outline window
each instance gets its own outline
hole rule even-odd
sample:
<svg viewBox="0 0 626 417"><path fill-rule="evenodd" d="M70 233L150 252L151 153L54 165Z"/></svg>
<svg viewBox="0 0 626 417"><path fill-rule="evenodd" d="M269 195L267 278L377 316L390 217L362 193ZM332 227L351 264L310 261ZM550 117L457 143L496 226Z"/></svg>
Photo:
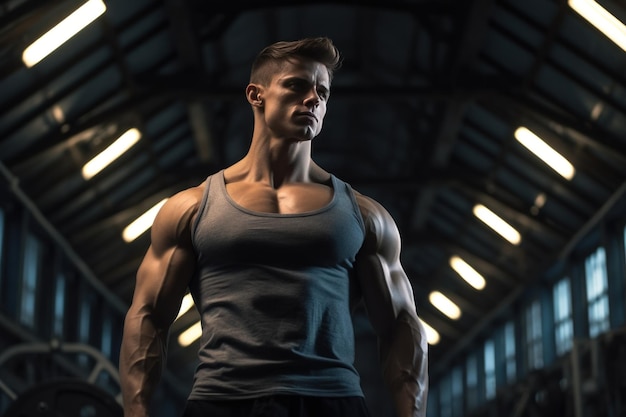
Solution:
<svg viewBox="0 0 626 417"><path fill-rule="evenodd" d="M504 351L505 363L506 381L510 384L515 382L517 376L516 355L516 347L515 326L513 321L509 321L504 328Z"/></svg>
<svg viewBox="0 0 626 417"><path fill-rule="evenodd" d="M59 273L57 276L55 287L54 309L53 318L53 335L62 338L64 334L64 311L66 290L66 282L67 280L65 274Z"/></svg>
<svg viewBox="0 0 626 417"><path fill-rule="evenodd" d="M91 340L94 335L92 333L94 323L92 323L92 318L94 306L94 297L89 288L83 286L80 291L81 301L79 309L78 328L78 342L95 346ZM83 369L87 370L92 366L92 362L87 354L80 353L78 357L78 363Z"/></svg>
<svg viewBox="0 0 626 417"><path fill-rule="evenodd" d="M428 401L427 412L426 417L442 417L439 411L439 404L441 400L440 394L440 390L441 382L435 385L431 385L428 394Z"/></svg>
<svg viewBox="0 0 626 417"><path fill-rule="evenodd" d="M543 366L543 354L541 306L539 300L535 300L526 310L525 315L525 325L527 370L539 369Z"/></svg>
<svg viewBox="0 0 626 417"><path fill-rule="evenodd" d="M40 263L40 252L41 250L40 243L35 236L28 234L26 238L23 262L23 274L21 284L19 318L21 323L33 327L35 322L35 312L37 289L37 283L39 275Z"/></svg>
<svg viewBox="0 0 626 417"><path fill-rule="evenodd" d="M559 356L571 350L573 338L573 322L572 309L571 288L570 279L566 276L556 283L553 289L554 317L556 352Z"/></svg>
<svg viewBox="0 0 626 417"><path fill-rule="evenodd" d="M608 282L606 266L606 255L603 247L600 247L585 260L585 270L587 297L588 316L589 328L589 336L594 337L609 329L609 311L608 288Z"/></svg>
<svg viewBox="0 0 626 417"><path fill-rule="evenodd" d="M111 347L112 349L112 319L111 315L109 311L105 311L103 314L101 345L101 352L106 356L110 358L112 352Z"/></svg>
<svg viewBox="0 0 626 417"><path fill-rule="evenodd" d="M437 405L439 409L438 417L463 417L464 413L463 388L463 371L462 366L456 366L453 370L442 379L439 385L439 402Z"/></svg>
<svg viewBox="0 0 626 417"><path fill-rule="evenodd" d="M446 375L446 377L440 381L440 393L439 399L440 417L452 417L452 400L451 383L451 379L450 375Z"/></svg>
<svg viewBox="0 0 626 417"><path fill-rule="evenodd" d="M496 392L496 378L495 355L495 346L493 340L489 340L485 342L484 351L484 363L485 385L485 398L488 400L495 398Z"/></svg>
<svg viewBox="0 0 626 417"><path fill-rule="evenodd" d="M473 354L468 357L466 364L466 401L468 410L472 410L479 405L478 380L478 367L477 360L476 356Z"/></svg>
<svg viewBox="0 0 626 417"><path fill-rule="evenodd" d="M92 312L93 297L89 294L84 294L87 291L83 291L83 296L82 302L80 310L79 325L79 341L87 344L91 341L90 340L91 316Z"/></svg>
<svg viewBox="0 0 626 417"><path fill-rule="evenodd" d="M452 417L463 417L464 413L463 390L463 371L461 366L458 366L453 369L451 378L452 412Z"/></svg>

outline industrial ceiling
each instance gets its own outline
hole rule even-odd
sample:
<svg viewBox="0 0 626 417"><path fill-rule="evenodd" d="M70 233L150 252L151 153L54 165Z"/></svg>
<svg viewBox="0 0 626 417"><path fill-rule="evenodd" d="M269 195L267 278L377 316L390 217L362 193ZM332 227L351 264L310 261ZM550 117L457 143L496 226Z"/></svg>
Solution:
<svg viewBox="0 0 626 417"><path fill-rule="evenodd" d="M624 194L626 174L626 53L561 0L438 0L336 1L299 4L292 1L238 2L187 0L106 0L106 12L41 62L28 68L22 60L23 49L83 3L78 1L8 0L0 5L0 167L16 192L23 193L121 307L129 305L136 271L149 243L148 232L129 244L122 239L122 229L158 201L192 185L243 157L252 133L252 112L243 95L254 54L273 41L328 35L343 53L343 67L336 73L324 129L312 147L317 163L383 204L395 218L403 239L402 261L412 283L421 318L439 332L441 340L431 347L431 369L436 372L491 327L550 266L567 259L589 231ZM560 176L515 139L519 126L531 130L572 163L576 172L570 180ZM132 127L141 132L140 140L119 159L87 181L80 172L84 164ZM472 214L477 204L484 205L519 231L521 243L509 243ZM170 370L183 380L195 365L195 348L172 345ZM485 276L486 286L478 291L460 279L448 261L456 254ZM461 308L461 318L452 321L431 305L428 294L439 290ZM626 7L608 0L600 3L625 22ZM173 326L174 335L196 319L191 315Z"/></svg>

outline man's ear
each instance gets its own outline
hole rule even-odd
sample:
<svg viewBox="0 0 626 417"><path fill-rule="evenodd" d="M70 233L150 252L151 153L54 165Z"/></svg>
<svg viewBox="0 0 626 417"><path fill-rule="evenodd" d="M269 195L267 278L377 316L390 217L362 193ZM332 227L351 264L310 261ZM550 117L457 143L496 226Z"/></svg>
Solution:
<svg viewBox="0 0 626 417"><path fill-rule="evenodd" d="M246 89L246 97L249 103L254 106L262 106L263 102L262 91L261 87L255 84L249 84Z"/></svg>

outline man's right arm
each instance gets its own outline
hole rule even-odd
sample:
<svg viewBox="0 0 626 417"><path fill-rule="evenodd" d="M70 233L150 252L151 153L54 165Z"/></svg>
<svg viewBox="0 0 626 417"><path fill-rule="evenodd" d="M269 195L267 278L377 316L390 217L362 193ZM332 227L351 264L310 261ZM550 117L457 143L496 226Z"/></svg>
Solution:
<svg viewBox="0 0 626 417"><path fill-rule="evenodd" d="M162 208L156 218L151 230L151 244L138 270L135 289L132 302L125 319L119 367L125 417L144 417L148 415L150 401L160 381L165 361L169 328L175 318L195 267L195 257L191 241L191 224L200 200L197 189L193 189L173 196Z"/></svg>

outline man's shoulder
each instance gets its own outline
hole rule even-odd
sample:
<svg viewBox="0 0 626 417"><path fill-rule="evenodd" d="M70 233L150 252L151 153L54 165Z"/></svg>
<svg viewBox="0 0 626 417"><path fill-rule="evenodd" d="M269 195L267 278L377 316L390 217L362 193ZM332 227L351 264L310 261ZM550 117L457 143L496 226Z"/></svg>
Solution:
<svg viewBox="0 0 626 417"><path fill-rule="evenodd" d="M175 204L184 207L192 205L199 205L203 197L206 184L206 180L204 182L196 186L191 187L178 192L171 196L168 202L177 203Z"/></svg>
<svg viewBox="0 0 626 417"><path fill-rule="evenodd" d="M153 224L152 230L153 242L158 236L172 241L179 242L187 241L189 236L189 231L198 212L203 197L204 183L179 191L168 198L159 211Z"/></svg>
<svg viewBox="0 0 626 417"><path fill-rule="evenodd" d="M372 232L375 234L379 234L384 230L396 228L395 221L390 213L382 203L371 197L363 194L355 190L354 193L356 201L361 213L367 232Z"/></svg>
<svg viewBox="0 0 626 417"><path fill-rule="evenodd" d="M382 204L373 198L364 194L363 194L358 191L353 189L353 191L357 204L364 216L367 215L380 215L381 212L386 212L386 211Z"/></svg>
<svg viewBox="0 0 626 417"><path fill-rule="evenodd" d="M208 180L206 180L195 186L190 187L177 192L169 197L161 210L163 212L175 217L183 217L194 216L197 212L202 202L207 184Z"/></svg>

